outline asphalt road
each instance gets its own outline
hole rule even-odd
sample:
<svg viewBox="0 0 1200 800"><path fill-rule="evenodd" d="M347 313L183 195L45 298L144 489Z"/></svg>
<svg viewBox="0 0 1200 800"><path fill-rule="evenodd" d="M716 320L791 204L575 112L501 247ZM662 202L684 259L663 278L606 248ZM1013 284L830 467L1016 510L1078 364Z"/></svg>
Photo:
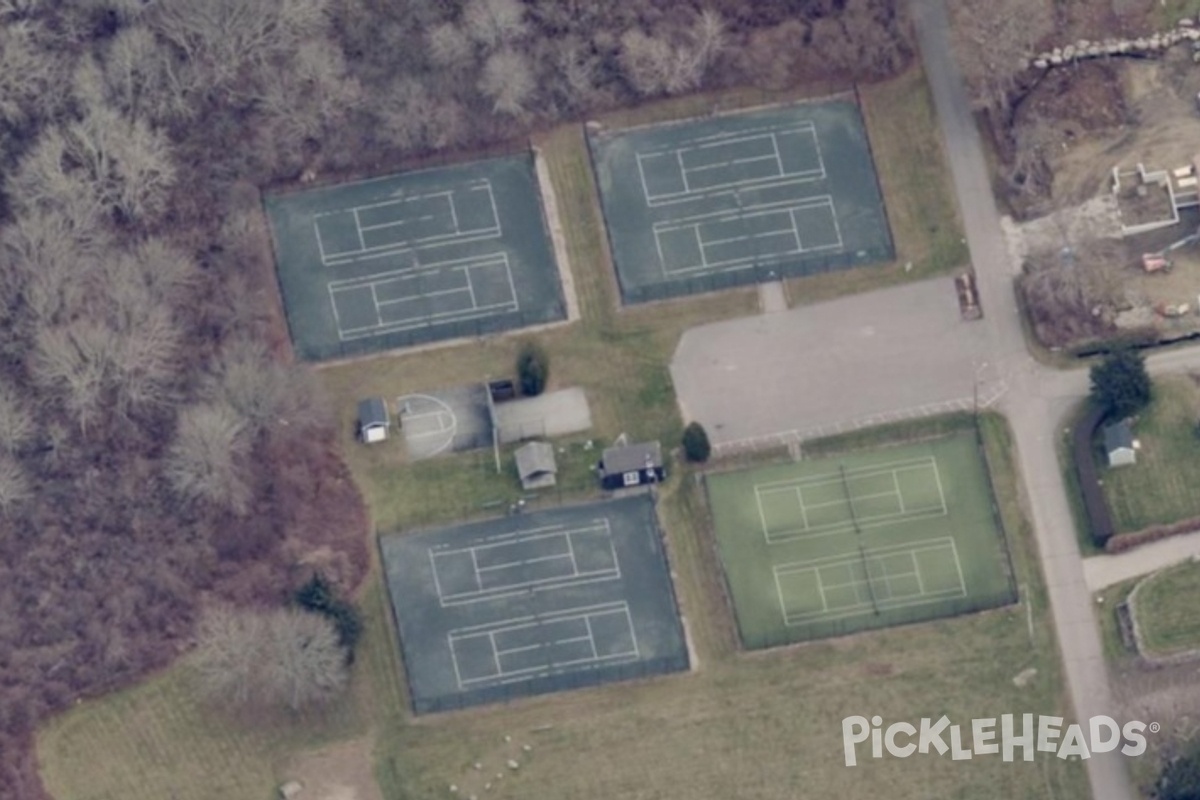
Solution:
<svg viewBox="0 0 1200 800"><path fill-rule="evenodd" d="M1039 366L1026 352L1015 300L1013 276L988 179L986 158L972 116L963 79L953 59L945 0L914 0L914 17L924 66L930 83L987 320L993 357L1009 366L1010 388L1000 405L1012 425L1049 594L1069 695L1077 721L1097 715L1123 717L1112 698L1100 637L1055 449L1055 440L1068 407L1087 390L1085 373L1062 374ZM1136 794L1123 756L1105 753L1085 761L1093 800L1132 800Z"/></svg>

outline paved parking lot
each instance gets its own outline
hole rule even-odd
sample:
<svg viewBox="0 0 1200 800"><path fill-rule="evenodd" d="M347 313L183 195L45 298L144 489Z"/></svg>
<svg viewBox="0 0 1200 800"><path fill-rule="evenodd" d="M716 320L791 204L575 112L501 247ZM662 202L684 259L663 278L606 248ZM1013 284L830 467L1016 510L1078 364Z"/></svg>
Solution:
<svg viewBox="0 0 1200 800"><path fill-rule="evenodd" d="M952 279L946 277L777 313L704 325L685 332L671 362L671 371L684 418L704 424L716 446L792 431L815 432L883 421L931 406L971 408L978 379L979 397L987 401L1003 388L996 366L987 363L986 324L961 321Z"/></svg>

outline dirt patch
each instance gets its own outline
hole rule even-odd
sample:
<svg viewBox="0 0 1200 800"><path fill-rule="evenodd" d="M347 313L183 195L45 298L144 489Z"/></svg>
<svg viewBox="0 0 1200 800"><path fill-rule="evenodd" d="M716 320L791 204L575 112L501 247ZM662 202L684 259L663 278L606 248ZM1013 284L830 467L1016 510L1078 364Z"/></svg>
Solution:
<svg viewBox="0 0 1200 800"><path fill-rule="evenodd" d="M1200 89L1200 65L1193 64L1187 48L1175 48L1159 60L1103 62L1055 72L1056 77L1038 88L1027 101L1031 110L1018 118L1018 129L1046 119L1053 125L1058 146L1045 149L1047 160L1054 177L1052 198L1056 205L1081 203L1108 188L1112 166L1131 166L1139 162L1166 169L1185 163L1196 154L1200 122L1194 98Z"/></svg>
<svg viewBox="0 0 1200 800"><path fill-rule="evenodd" d="M383 800L382 794L375 780L373 766L374 737L370 735L298 755L281 775L281 782L297 780L304 788L296 800Z"/></svg>

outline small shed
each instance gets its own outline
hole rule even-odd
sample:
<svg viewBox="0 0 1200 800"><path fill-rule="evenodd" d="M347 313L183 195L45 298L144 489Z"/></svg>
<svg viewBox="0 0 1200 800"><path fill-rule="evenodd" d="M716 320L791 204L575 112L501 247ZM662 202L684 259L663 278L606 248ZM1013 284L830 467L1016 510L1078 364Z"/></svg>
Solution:
<svg viewBox="0 0 1200 800"><path fill-rule="evenodd" d="M356 430L358 439L365 443L374 443L386 440L390 429L390 417L387 406L384 400L379 398L368 398L360 401L358 405L357 426Z"/></svg>
<svg viewBox="0 0 1200 800"><path fill-rule="evenodd" d="M661 482L665 479L665 473L660 442L652 442L631 444L604 449L598 468L602 485L605 489L617 489Z"/></svg>
<svg viewBox="0 0 1200 800"><path fill-rule="evenodd" d="M1103 433L1105 448L1109 466L1113 467L1136 464L1136 444L1128 419L1122 421L1105 426Z"/></svg>
<svg viewBox="0 0 1200 800"><path fill-rule="evenodd" d="M518 448L515 454L516 465L523 488L527 490L551 487L555 485L557 470L553 446L548 443L535 441Z"/></svg>

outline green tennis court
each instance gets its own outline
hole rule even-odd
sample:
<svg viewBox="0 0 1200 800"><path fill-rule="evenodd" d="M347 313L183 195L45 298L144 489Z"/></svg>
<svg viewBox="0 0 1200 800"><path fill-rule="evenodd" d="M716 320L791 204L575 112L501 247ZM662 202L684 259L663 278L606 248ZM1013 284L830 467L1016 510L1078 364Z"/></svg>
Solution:
<svg viewBox="0 0 1200 800"><path fill-rule="evenodd" d="M985 466L971 434L960 435L838 457L708 475L707 485L717 543L743 642L750 649L959 614L1015 602L1016 596L1004 540L993 510Z"/></svg>
<svg viewBox="0 0 1200 800"><path fill-rule="evenodd" d="M418 171L266 198L285 308L296 352L305 359L326 359L461 337L477 336L559 320L566 316L557 269L548 240L532 156L528 154Z"/></svg>
<svg viewBox="0 0 1200 800"><path fill-rule="evenodd" d="M851 97L827 100L627 130L591 129L589 138L614 259L624 302L634 303L737 285L891 260L894 251L861 114Z"/></svg>

